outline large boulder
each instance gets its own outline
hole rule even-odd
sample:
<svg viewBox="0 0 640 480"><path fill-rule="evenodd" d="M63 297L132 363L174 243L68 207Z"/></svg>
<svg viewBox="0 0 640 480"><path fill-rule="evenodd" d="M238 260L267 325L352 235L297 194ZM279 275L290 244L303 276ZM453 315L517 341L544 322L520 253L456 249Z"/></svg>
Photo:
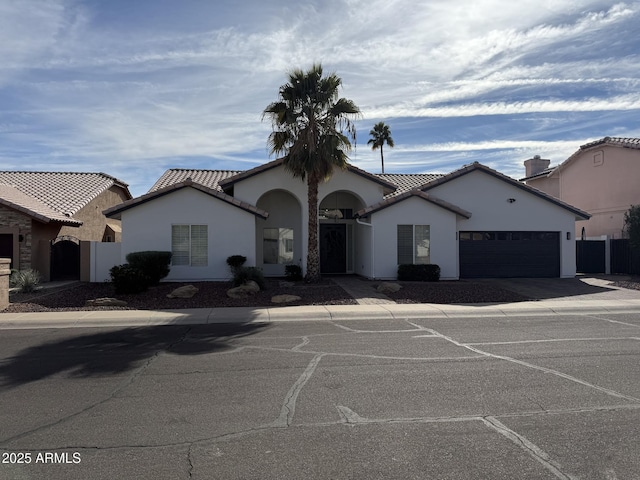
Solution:
<svg viewBox="0 0 640 480"><path fill-rule="evenodd" d="M232 288L227 291L227 296L231 298L237 299L241 299L246 298L249 296L256 295L254 294L261 290L259 286L254 280L250 280L237 287Z"/></svg>
<svg viewBox="0 0 640 480"><path fill-rule="evenodd" d="M165 296L168 298L192 298L199 290L198 288L192 285L186 285L177 288L170 293Z"/></svg>
<svg viewBox="0 0 640 480"><path fill-rule="evenodd" d="M272 297L270 302L278 304L293 302L300 300L301 300L301 297L296 295L286 294L280 294L282 295L277 295Z"/></svg>
<svg viewBox="0 0 640 480"><path fill-rule="evenodd" d="M380 293L385 294L390 293L394 293L398 291L402 288L402 286L396 283L390 282L385 282L378 285L377 290Z"/></svg>
<svg viewBox="0 0 640 480"><path fill-rule="evenodd" d="M107 297L102 297L104 298L99 298L86 301L86 306L97 307L107 307L112 306L123 307L127 305L127 302L115 298Z"/></svg>

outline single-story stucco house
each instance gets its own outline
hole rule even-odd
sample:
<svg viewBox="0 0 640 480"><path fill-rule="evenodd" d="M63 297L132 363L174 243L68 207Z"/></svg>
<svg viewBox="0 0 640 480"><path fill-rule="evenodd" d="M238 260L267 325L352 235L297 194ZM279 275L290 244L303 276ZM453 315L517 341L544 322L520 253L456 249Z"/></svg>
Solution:
<svg viewBox="0 0 640 480"><path fill-rule="evenodd" d="M372 174L353 166L334 172L333 176L319 187L319 245L322 274L350 273L377 279L395 279L399 263L428 263L440 265L442 279L482 277L574 277L576 272L574 227L575 221L589 219L589 214L481 164L474 163L446 175L412 174ZM221 280L230 278L226 258L232 255L245 255L247 264L261 268L266 276L282 276L288 263L306 267L308 214L306 184L285 170L282 158L246 171L172 169L165 172L147 194L107 209L104 215L122 222L122 264L130 251L162 250L174 252L168 281Z"/></svg>

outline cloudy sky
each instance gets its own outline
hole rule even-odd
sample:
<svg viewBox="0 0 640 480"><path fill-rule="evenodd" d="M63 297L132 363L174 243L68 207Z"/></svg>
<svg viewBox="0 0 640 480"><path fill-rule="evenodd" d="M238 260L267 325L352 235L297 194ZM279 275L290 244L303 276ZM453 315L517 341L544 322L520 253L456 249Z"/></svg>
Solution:
<svg viewBox="0 0 640 480"><path fill-rule="evenodd" d="M168 167L245 170L270 160L266 144L271 124L261 121L262 110L277 97L278 89L292 68L307 68L316 62L343 79L342 96L352 99L361 109L357 145L350 155L352 164L372 172L380 172L380 156L366 145L372 125L381 120L389 124L397 147L385 151L386 173L445 173L477 160L516 178L524 175L523 161L537 153L557 165L586 142L607 136L640 137L640 1L563 0L232 0L0 0L0 170L102 171L129 183L134 196L143 194Z"/></svg>

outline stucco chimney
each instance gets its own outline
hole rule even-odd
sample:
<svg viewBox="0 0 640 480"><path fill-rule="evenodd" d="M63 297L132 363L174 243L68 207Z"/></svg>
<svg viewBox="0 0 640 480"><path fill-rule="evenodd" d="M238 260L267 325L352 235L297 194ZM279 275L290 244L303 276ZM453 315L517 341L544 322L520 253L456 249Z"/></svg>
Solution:
<svg viewBox="0 0 640 480"><path fill-rule="evenodd" d="M532 158L524 161L525 169L525 177L529 177L538 173L548 168L550 164L550 159L543 159L538 155L536 155Z"/></svg>

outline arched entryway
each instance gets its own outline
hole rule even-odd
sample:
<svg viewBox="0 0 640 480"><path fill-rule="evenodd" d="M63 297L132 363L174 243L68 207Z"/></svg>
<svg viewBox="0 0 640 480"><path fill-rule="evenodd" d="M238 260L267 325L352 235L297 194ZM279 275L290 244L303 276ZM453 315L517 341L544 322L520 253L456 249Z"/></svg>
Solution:
<svg viewBox="0 0 640 480"><path fill-rule="evenodd" d="M302 230L302 209L299 200L290 192L283 190L271 190L260 197L256 206L269 213L269 217L265 219L256 217L256 262L266 276L284 276L286 265L297 265L302 266L303 237Z"/></svg>
<svg viewBox="0 0 640 480"><path fill-rule="evenodd" d="M59 280L80 280L80 248L79 241L76 237L68 236L60 236L51 241L51 273L50 277L52 281Z"/></svg>
<svg viewBox="0 0 640 480"><path fill-rule="evenodd" d="M319 206L319 238L320 270L322 274L335 274L354 273L356 269L356 222L354 216L356 212L365 206L361 199L349 191L337 191L329 194L322 199Z"/></svg>

